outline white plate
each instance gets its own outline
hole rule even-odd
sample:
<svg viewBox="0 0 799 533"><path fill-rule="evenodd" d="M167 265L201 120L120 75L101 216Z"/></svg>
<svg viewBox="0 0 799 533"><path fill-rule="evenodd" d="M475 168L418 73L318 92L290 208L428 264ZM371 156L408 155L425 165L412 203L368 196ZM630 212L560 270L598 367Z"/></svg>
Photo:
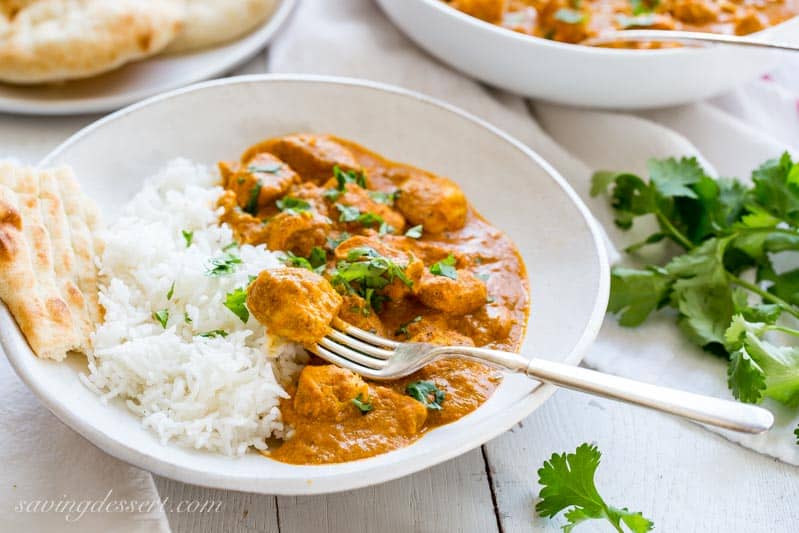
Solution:
<svg viewBox="0 0 799 533"><path fill-rule="evenodd" d="M298 0L280 0L276 8L262 26L239 39L223 45L184 54L154 56L143 61L131 63L111 72L91 78L44 86L18 86L0 83L0 112L35 115L69 115L108 112L139 101L145 98L227 73L249 60L270 41L288 18Z"/></svg>
<svg viewBox="0 0 799 533"><path fill-rule="evenodd" d="M245 147L263 138L302 131L330 132L356 141L389 157L446 175L457 181L482 214L513 237L526 261L532 289L532 311L523 352L577 364L597 333L608 301L609 268L597 224L567 183L535 153L486 123L452 107L414 93L369 82L332 78L288 76L248 76L204 83L164 95L124 109L82 130L47 157L41 165L72 164L82 185L109 218L141 187L142 179L178 155L211 165L220 159L236 157ZM425 468L466 452L507 430L543 403L553 393L553 387L541 386L521 376L508 376L489 401L475 412L452 424L434 430L409 447L365 460L325 466L297 466L275 462L254 453L236 459L162 444L119 402L104 404L78 380L78 373L85 370L85 360L77 356L67 365L37 359L31 352L7 311L0 307L0 342L18 374L56 416L106 452L157 474L196 484L261 493L304 494L340 491L390 480Z"/></svg>
<svg viewBox="0 0 799 533"><path fill-rule="evenodd" d="M568 105L623 109L650 108L681 104L704 99L731 89L773 68L779 61L780 53L739 47L678 48L657 50L626 50L572 45L530 36L502 28L455 10L440 0L377 0L384 11L404 33L434 56L462 71L485 82L522 95ZM799 31L799 16L756 34L764 40L795 42Z"/></svg>

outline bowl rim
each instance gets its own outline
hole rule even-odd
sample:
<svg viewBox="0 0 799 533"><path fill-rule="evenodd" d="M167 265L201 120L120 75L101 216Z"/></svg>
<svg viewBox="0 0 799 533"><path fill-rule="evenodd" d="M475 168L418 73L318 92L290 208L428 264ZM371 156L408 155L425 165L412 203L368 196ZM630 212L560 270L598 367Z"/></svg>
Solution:
<svg viewBox="0 0 799 533"><path fill-rule="evenodd" d="M643 50L589 46L560 42L518 32L491 23L460 11L441 0L399 0L404 2L413 1L421 2L431 8L456 18L480 31L515 40L523 44L527 43L561 50L565 52L569 52L618 57L624 56L649 58L655 56L668 56L707 53L716 47L686 47ZM778 28L795 21L799 20L798 14L775 25L753 33L747 36L767 36ZM397 1L398 0L377 0L381 3Z"/></svg>
<svg viewBox="0 0 799 533"><path fill-rule="evenodd" d="M212 473L195 466L179 466L170 461L148 455L91 426L85 417L74 415L44 389L28 371L24 357L31 357L31 351L13 349L15 342L14 328L0 329L0 343L16 373L54 415L93 444L118 459L162 476L201 486L278 495L303 495L331 493L382 483L426 469L474 449L508 430L545 402L557 390L554 386L537 382L514 406L473 425L475 438L458 444L438 454L415 455L413 459L395 463L392 468L377 464L359 469L317 477L314 483L291 483L288 477L270 477L267 486L260 480L255 484L235 475ZM452 105L413 91L373 81L320 75L266 74L241 76L199 83L152 97L111 114L83 128L62 143L40 161L39 167L45 166L56 157L89 134L122 117L149 105L213 87L252 83L297 82L360 87L415 100L455 115L485 129L524 154L561 188L581 215L591 235L598 264L599 280L589 318L573 349L562 361L577 366L598 334L605 314L610 284L610 267L602 229L585 204L561 175L543 158L527 146L485 121ZM274 488L268 485L282 480L285 486ZM304 466L312 477L314 466Z"/></svg>

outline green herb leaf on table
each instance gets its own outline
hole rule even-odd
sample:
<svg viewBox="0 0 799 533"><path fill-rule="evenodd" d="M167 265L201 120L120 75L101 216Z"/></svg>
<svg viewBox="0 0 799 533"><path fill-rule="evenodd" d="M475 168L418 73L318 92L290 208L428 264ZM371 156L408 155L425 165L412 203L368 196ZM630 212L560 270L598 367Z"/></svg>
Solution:
<svg viewBox="0 0 799 533"><path fill-rule="evenodd" d="M622 326L639 326L656 310L669 306L677 311L677 323L690 340L700 347L729 359L728 384L734 396L742 401L754 403L768 397L790 406L799 407L799 348L789 339L799 337L799 331L780 323L783 317L799 318L799 268L783 268L790 256L780 254L799 252L799 165L787 153L763 164L752 172L752 185L733 179L714 179L708 176L695 158L653 160L648 163L649 180L627 173L597 172L592 179L592 195L608 192L618 227L628 230L638 217L653 216L659 226L657 232L627 250L633 252L667 238L683 249L661 263L639 268L616 267L612 268L611 291L608 311L617 315Z"/></svg>
<svg viewBox="0 0 799 533"><path fill-rule="evenodd" d="M432 274L449 278L455 280L457 279L457 272L455 267L456 261L455 257L451 254L448 257L430 266L429 270Z"/></svg>
<svg viewBox="0 0 799 533"><path fill-rule="evenodd" d="M408 384L406 387L406 394L421 402L428 410L441 410L443 402L445 399L445 392L441 390L431 381L417 381Z"/></svg>
<svg viewBox="0 0 799 533"><path fill-rule="evenodd" d="M163 329L166 329L169 317L169 313L168 309L164 309L157 311L153 312L152 317L155 320L161 325Z"/></svg>
<svg viewBox="0 0 799 533"><path fill-rule="evenodd" d="M352 399L351 401L361 412L364 415L373 410L373 405L366 399L362 399L362 394L358 394L357 397Z"/></svg>
<svg viewBox="0 0 799 533"><path fill-rule="evenodd" d="M250 314L246 306L247 292L247 288L243 287L227 293L224 305L244 323L246 324L249 319Z"/></svg>
<svg viewBox="0 0 799 533"><path fill-rule="evenodd" d="M543 486L540 495L540 500L536 505L536 511L542 516L550 518L565 510L564 516L569 521L562 529L568 533L580 523L593 519L605 519L619 532L623 532L622 523L635 533L645 533L653 529L654 524L638 512L632 512L625 508L618 508L608 505L600 495L595 484L595 474L600 462L601 454L596 446L583 443L573 453L553 454L538 471L538 483Z"/></svg>

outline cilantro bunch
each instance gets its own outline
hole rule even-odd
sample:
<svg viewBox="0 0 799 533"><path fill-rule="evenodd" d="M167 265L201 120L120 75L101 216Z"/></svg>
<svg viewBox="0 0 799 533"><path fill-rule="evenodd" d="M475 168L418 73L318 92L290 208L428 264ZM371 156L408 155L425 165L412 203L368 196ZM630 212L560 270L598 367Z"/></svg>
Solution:
<svg viewBox="0 0 799 533"><path fill-rule="evenodd" d="M799 348L796 344L799 330L790 327L799 317L799 268L790 265L790 254L799 251L799 164L786 153L778 159L769 160L752 172L752 185L733 179L712 179L694 158L649 160L647 180L629 173L598 172L593 177L591 195L609 193L617 227L627 230L642 216L656 220L658 230L642 241L625 249L630 254L659 241L670 241L672 253L661 263L638 268L614 267L612 273L609 312L617 314L621 325L633 327L642 323L656 310L667 307L675 310L679 327L695 345L729 359L728 384L734 396L744 402L756 403L768 397L790 406L799 407Z"/></svg>

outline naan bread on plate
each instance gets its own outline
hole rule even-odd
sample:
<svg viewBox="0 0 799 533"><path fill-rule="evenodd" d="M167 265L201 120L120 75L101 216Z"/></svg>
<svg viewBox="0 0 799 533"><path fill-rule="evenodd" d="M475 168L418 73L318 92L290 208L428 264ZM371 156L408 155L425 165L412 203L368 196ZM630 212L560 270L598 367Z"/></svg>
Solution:
<svg viewBox="0 0 799 533"><path fill-rule="evenodd" d="M209 47L227 42L242 36L254 29L265 21L273 12L277 4L277 0L186 0L186 17L183 29L173 42L167 48L167 53L178 52L185 52Z"/></svg>
<svg viewBox="0 0 799 533"><path fill-rule="evenodd" d="M185 11L185 0L0 0L0 81L21 84L52 82L88 77L114 69L128 62L150 56L161 51L180 31Z"/></svg>
<svg viewBox="0 0 799 533"><path fill-rule="evenodd" d="M70 351L89 352L91 348L90 335L103 315L98 299L98 274L94 259L100 245L96 238L98 219L96 207L79 189L77 182L69 169L41 170L0 162L0 298L10 310L32 349L41 358L63 360Z"/></svg>

